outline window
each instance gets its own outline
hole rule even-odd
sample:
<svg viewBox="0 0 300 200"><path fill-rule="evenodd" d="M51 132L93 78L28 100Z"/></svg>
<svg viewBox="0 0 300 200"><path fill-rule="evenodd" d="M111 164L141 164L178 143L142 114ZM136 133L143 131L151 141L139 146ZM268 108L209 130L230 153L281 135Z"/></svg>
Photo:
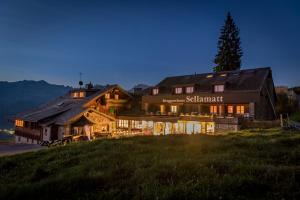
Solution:
<svg viewBox="0 0 300 200"><path fill-rule="evenodd" d="M176 105L172 105L171 108L171 112L173 113L177 113L177 106Z"/></svg>
<svg viewBox="0 0 300 200"><path fill-rule="evenodd" d="M236 113L239 114L244 114L244 106L237 106L237 110Z"/></svg>
<svg viewBox="0 0 300 200"><path fill-rule="evenodd" d="M79 97L81 98L85 96L84 92L79 92Z"/></svg>
<svg viewBox="0 0 300 200"><path fill-rule="evenodd" d="M165 105L160 105L160 111L161 113L165 113Z"/></svg>
<svg viewBox="0 0 300 200"><path fill-rule="evenodd" d="M186 93L188 93L189 94L194 92L194 87L190 86L191 87L186 87Z"/></svg>
<svg viewBox="0 0 300 200"><path fill-rule="evenodd" d="M119 95L117 94L114 95L115 100L118 100L119 99Z"/></svg>
<svg viewBox="0 0 300 200"><path fill-rule="evenodd" d="M76 92L73 93L73 98L76 98L80 95Z"/></svg>
<svg viewBox="0 0 300 200"><path fill-rule="evenodd" d="M233 112L233 106L227 106L227 113L232 114Z"/></svg>
<svg viewBox="0 0 300 200"><path fill-rule="evenodd" d="M152 92L153 95L157 95L159 93L159 89L158 88L154 88L152 91Z"/></svg>
<svg viewBox="0 0 300 200"><path fill-rule="evenodd" d="M210 113L212 114L216 114L217 112L217 106L210 106Z"/></svg>
<svg viewBox="0 0 300 200"><path fill-rule="evenodd" d="M223 92L224 90L224 85L214 85L214 92Z"/></svg>
<svg viewBox="0 0 300 200"><path fill-rule="evenodd" d="M205 77L207 78L212 78L213 76L214 75L210 74Z"/></svg>
<svg viewBox="0 0 300 200"><path fill-rule="evenodd" d="M24 126L24 121L22 120L16 120L15 122L15 126L22 127Z"/></svg>
<svg viewBox="0 0 300 200"><path fill-rule="evenodd" d="M128 128L128 120L118 120L118 125L119 127Z"/></svg>
<svg viewBox="0 0 300 200"><path fill-rule="evenodd" d="M142 121L140 121L132 120L132 128L142 129Z"/></svg>
<svg viewBox="0 0 300 200"><path fill-rule="evenodd" d="M222 74L219 76L224 77L228 76L226 75L228 74Z"/></svg>
<svg viewBox="0 0 300 200"><path fill-rule="evenodd" d="M176 88L175 89L175 94L182 94L182 87L178 87Z"/></svg>
<svg viewBox="0 0 300 200"><path fill-rule="evenodd" d="M105 99L110 99L110 93L106 93L105 95Z"/></svg>

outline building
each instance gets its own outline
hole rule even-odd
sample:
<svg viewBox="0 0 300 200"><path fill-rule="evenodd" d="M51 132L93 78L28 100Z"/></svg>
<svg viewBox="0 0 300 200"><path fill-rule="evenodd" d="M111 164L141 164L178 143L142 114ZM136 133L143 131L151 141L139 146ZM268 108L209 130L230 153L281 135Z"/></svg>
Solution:
<svg viewBox="0 0 300 200"><path fill-rule="evenodd" d="M287 94L289 89L288 86L276 86L275 88L276 94Z"/></svg>
<svg viewBox="0 0 300 200"><path fill-rule="evenodd" d="M258 68L216 73L196 74L183 76L167 77L154 87L141 90L135 93L129 93L117 85L113 85L97 89L92 87L73 90L68 94L29 112L19 114L16 118L15 128L16 142L35 143L42 141L60 140L65 137L85 135L88 139L107 134L114 135L134 135L195 134L201 133L214 134L227 130L234 131L238 130L241 120L271 120L276 117L275 106L276 97L271 68Z"/></svg>
<svg viewBox="0 0 300 200"><path fill-rule="evenodd" d="M98 134L106 134L112 132L115 128L116 114L123 110L130 109L132 99L133 99L131 95L117 85L113 85L102 88L84 88L72 90L67 94L32 111L21 113L16 116L15 127L16 143L37 143L41 141L47 141L60 140L64 137L78 135L84 135L90 138Z"/></svg>
<svg viewBox="0 0 300 200"><path fill-rule="evenodd" d="M290 101L294 101L298 103L297 104L298 108L300 108L300 87L292 87L294 88L289 88L287 94L288 97Z"/></svg>

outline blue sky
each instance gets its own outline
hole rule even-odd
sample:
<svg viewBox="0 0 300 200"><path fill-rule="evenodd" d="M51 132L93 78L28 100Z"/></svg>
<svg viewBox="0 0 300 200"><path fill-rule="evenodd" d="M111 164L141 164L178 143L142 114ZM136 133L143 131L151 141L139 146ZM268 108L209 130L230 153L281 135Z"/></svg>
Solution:
<svg viewBox="0 0 300 200"><path fill-rule="evenodd" d="M230 11L239 29L244 55L242 59L242 68L248 68L266 66L272 67L275 84L293 86L300 85L300 50L300 1L241 1L236 0L184 1L129 1L63 0L9 0L0 2L0 80L9 81L26 80L45 80L52 83L76 86L79 78L79 72L83 72L83 81L104 84L118 83L128 89L139 83L154 85L166 76L192 74L212 71L214 57L217 51L217 40L227 12Z"/></svg>

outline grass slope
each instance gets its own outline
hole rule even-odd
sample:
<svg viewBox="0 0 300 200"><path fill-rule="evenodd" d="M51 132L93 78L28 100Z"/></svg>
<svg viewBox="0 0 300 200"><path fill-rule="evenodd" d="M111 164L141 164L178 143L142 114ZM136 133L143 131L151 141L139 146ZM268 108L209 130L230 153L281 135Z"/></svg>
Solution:
<svg viewBox="0 0 300 200"><path fill-rule="evenodd" d="M182 135L137 137L131 138L101 140L88 143L80 143L26 154L0 158L0 199L96 199L300 199L300 132L282 132L278 130L262 130L260 131L248 131L222 136L195 135L191 136Z"/></svg>

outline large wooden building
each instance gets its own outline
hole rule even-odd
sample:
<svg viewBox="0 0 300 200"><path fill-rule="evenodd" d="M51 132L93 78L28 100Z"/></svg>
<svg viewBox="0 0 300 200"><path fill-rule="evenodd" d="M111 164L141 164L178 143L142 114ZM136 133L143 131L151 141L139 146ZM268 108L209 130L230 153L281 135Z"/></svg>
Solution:
<svg viewBox="0 0 300 200"><path fill-rule="evenodd" d="M131 94L117 85L113 85L97 89L92 87L73 90L64 96L59 98L32 111L23 113L16 116L15 130L16 142L35 143L42 141L60 140L68 136L83 135L91 139L103 134L118 135L133 135L137 134L148 135L175 134L195 134L199 133L214 134L226 130L237 131L241 120L271 120L276 117L275 106L276 99L271 68L258 68L251 69L216 73L196 74L183 76L167 77L155 86L138 92L138 94Z"/></svg>

